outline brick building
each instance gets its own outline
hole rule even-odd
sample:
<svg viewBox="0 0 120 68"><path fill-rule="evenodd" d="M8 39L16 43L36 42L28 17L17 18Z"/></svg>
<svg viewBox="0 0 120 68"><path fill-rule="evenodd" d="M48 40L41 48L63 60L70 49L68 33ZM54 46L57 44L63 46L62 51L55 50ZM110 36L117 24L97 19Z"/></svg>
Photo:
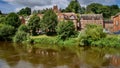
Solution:
<svg viewBox="0 0 120 68"><path fill-rule="evenodd" d="M81 29L84 29L87 23L88 24L98 24L103 26L103 15L101 14L81 14L80 16L81 20L80 18Z"/></svg>
<svg viewBox="0 0 120 68"><path fill-rule="evenodd" d="M108 32L113 32L114 31L113 28L113 20L104 20L104 24L103 25L104 29Z"/></svg>
<svg viewBox="0 0 120 68"><path fill-rule="evenodd" d="M113 17L113 31L115 32L120 31L120 13L119 13Z"/></svg>

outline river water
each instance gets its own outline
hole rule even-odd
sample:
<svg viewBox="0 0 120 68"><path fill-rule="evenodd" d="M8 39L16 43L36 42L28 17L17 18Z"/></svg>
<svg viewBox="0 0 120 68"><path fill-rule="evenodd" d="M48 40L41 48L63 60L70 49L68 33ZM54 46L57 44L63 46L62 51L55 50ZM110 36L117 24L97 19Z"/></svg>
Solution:
<svg viewBox="0 0 120 68"><path fill-rule="evenodd" d="M79 50L75 53L76 52L72 52L66 49L64 49L58 52L58 51L50 49L45 49L29 47L24 47L23 45L19 44L19 45L17 44L5 42L0 42L0 68L120 68L120 48L109 48L93 47L79 47Z"/></svg>

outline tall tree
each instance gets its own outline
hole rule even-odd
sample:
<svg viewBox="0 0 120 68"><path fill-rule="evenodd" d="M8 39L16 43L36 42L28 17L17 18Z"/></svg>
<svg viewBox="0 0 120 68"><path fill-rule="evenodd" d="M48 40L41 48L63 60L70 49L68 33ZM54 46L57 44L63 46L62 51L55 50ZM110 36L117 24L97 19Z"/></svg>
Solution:
<svg viewBox="0 0 120 68"><path fill-rule="evenodd" d="M54 32L58 22L57 17L57 16L51 9L47 11L46 11L43 17L42 21L41 26L43 29L43 30L47 30L47 32Z"/></svg>
<svg viewBox="0 0 120 68"><path fill-rule="evenodd" d="M66 39L71 37L71 36L75 35L75 29L74 25L72 21L66 21L68 22L62 21L64 22L59 22L56 28L56 29L59 39L66 40Z"/></svg>
<svg viewBox="0 0 120 68"><path fill-rule="evenodd" d="M2 13L0 9L0 11L0 16Z"/></svg>
<svg viewBox="0 0 120 68"><path fill-rule="evenodd" d="M20 15L31 15L31 8L27 7L26 8L22 8L18 13Z"/></svg>
<svg viewBox="0 0 120 68"><path fill-rule="evenodd" d="M6 24L10 25L16 28L18 28L21 24L21 22L18 15L15 13L11 13L7 15L5 23Z"/></svg>
<svg viewBox="0 0 120 68"><path fill-rule="evenodd" d="M101 13L101 8L102 10L103 5L98 3L91 3L91 4L87 6L87 13L94 13L98 14Z"/></svg>
<svg viewBox="0 0 120 68"><path fill-rule="evenodd" d="M81 13L81 7L78 1L79 0L72 0L68 6L65 10L66 12L70 12Z"/></svg>
<svg viewBox="0 0 120 68"><path fill-rule="evenodd" d="M28 22L28 26L31 31L32 35L37 35L36 29L37 30L39 27L40 29L40 19L37 15L33 15L29 20Z"/></svg>
<svg viewBox="0 0 120 68"><path fill-rule="evenodd" d="M120 10L118 6L119 5L112 5L110 6L110 10L113 10L114 11L111 11L111 15L114 15L118 13L119 11L120 13Z"/></svg>

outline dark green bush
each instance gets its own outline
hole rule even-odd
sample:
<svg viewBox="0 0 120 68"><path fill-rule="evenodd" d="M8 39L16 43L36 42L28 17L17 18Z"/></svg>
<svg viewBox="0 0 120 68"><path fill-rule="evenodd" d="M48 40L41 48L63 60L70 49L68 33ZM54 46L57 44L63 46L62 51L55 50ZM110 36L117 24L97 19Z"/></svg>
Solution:
<svg viewBox="0 0 120 68"><path fill-rule="evenodd" d="M13 26L7 25L1 25L0 28L0 40L4 40L8 41L12 40L13 35L14 37L15 31L15 30Z"/></svg>
<svg viewBox="0 0 120 68"><path fill-rule="evenodd" d="M19 26L21 27L18 28L18 32L19 31L29 32L29 30L27 26L28 25L23 24Z"/></svg>
<svg viewBox="0 0 120 68"><path fill-rule="evenodd" d="M75 36L75 29L74 25L72 21L66 21L68 22L62 21L64 22L59 22L56 29L57 34L59 39L61 40L65 40L71 37Z"/></svg>
<svg viewBox="0 0 120 68"><path fill-rule="evenodd" d="M23 42L26 42L30 40L30 38L29 34L23 31L18 31L14 37L13 40L15 42L21 42L19 43Z"/></svg>

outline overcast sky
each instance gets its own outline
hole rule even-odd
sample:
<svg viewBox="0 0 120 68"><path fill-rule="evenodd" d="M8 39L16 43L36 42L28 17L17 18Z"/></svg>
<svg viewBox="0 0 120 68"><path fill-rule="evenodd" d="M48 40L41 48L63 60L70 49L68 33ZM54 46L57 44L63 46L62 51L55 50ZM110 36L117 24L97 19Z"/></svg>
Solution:
<svg viewBox="0 0 120 68"><path fill-rule="evenodd" d="M49 8L53 6L54 5L58 5L59 8L64 8L68 5L71 0L0 0L0 10L5 13L12 12L16 12L20 10L22 8L28 6L26 7L31 7L33 9L38 9ZM111 5L116 4L119 6L120 6L120 0L78 0L82 6L85 6L91 3L95 2L107 5Z"/></svg>

